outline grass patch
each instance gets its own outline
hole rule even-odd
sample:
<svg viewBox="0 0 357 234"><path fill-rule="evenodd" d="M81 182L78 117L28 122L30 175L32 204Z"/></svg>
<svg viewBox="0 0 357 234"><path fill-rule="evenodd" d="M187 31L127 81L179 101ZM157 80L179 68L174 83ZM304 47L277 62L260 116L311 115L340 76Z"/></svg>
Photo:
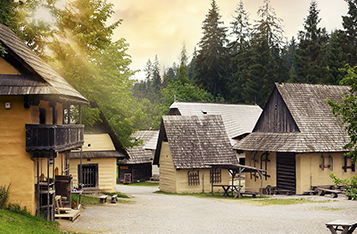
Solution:
<svg viewBox="0 0 357 234"><path fill-rule="evenodd" d="M117 195L118 198L129 198L129 196L125 194L118 192L106 192L103 194L111 196L116 195Z"/></svg>
<svg viewBox="0 0 357 234"><path fill-rule="evenodd" d="M309 203L324 203L327 201L315 201L308 199L304 198L292 199L279 199L276 198L272 199L258 199L250 200L249 202L255 205L263 206L276 205L295 205Z"/></svg>
<svg viewBox="0 0 357 234"><path fill-rule="evenodd" d="M101 203L98 201L101 200L97 197L90 196L83 194L82 195L81 200L81 204L85 206L83 207L90 205L105 205ZM104 193L107 195L111 196L115 194L117 194L119 199L118 198L117 203L128 204L132 203L132 201L130 200L125 200L131 198L125 194L119 193ZM72 195L72 201L76 201L77 198L76 195ZM108 197L107 202L108 203L110 203L110 197Z"/></svg>
<svg viewBox="0 0 357 234"><path fill-rule="evenodd" d="M159 185L160 184L156 182L152 182L145 181L141 182L133 182L129 184L125 184L123 185L130 186L147 186L158 187Z"/></svg>
<svg viewBox="0 0 357 234"><path fill-rule="evenodd" d="M45 221L42 217L38 217L30 215L21 214L7 210L0 210L0 233L38 233L42 234L53 233L62 233L58 228L58 222L56 221L49 222Z"/></svg>
<svg viewBox="0 0 357 234"><path fill-rule="evenodd" d="M332 211L338 211L343 210L343 208L339 208L329 207L315 207L311 209L316 210Z"/></svg>

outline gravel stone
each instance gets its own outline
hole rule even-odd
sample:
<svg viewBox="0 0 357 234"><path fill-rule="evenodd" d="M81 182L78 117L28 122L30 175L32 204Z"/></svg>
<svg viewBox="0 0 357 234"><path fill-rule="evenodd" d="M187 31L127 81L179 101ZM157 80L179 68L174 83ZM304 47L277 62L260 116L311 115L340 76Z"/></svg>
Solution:
<svg viewBox="0 0 357 234"><path fill-rule="evenodd" d="M328 196L272 196L272 198L284 199L289 198L306 198L322 202L320 203L307 203L296 205L280 205L260 206L241 199L231 199L199 198L191 196L168 195L153 193L159 189L155 187L129 186L117 185L117 191L133 196L131 204L111 204L110 202L103 206L90 206L81 210L81 216L74 222L63 219L58 219L61 229L74 232L95 233L133 233L137 234L158 233L238 233L261 234L277 233L302 234L326 234L330 233L325 224L332 221L342 219L357 220L357 201L351 201L342 196L335 198Z"/></svg>

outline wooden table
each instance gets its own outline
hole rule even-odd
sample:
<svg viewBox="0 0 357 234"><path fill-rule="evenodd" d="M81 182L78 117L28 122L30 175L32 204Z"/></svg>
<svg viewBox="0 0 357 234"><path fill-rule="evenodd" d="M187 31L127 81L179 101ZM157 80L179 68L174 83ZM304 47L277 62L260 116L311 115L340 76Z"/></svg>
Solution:
<svg viewBox="0 0 357 234"><path fill-rule="evenodd" d="M352 234L355 229L356 229L357 225L357 221L347 220L337 220L326 224L326 227L330 230L332 234L337 234L337 231L341 231L341 234Z"/></svg>
<svg viewBox="0 0 357 234"><path fill-rule="evenodd" d="M76 203L76 207L73 208L77 210L80 209L81 205L81 196L83 191L81 190L71 190L72 195L73 194L76 194L77 196Z"/></svg>
<svg viewBox="0 0 357 234"><path fill-rule="evenodd" d="M224 191L223 196L228 196L231 188L232 194L232 196L234 191L238 191L239 189L238 190L239 186L237 185L213 185L215 187L222 187L222 188Z"/></svg>

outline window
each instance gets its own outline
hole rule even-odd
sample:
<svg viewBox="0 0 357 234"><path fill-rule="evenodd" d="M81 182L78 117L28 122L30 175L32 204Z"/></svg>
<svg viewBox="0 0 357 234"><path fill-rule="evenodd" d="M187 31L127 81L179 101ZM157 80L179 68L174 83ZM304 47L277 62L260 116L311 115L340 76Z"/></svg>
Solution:
<svg viewBox="0 0 357 234"><path fill-rule="evenodd" d="M352 163L352 161L351 157L345 156L344 157L344 166L341 168L344 169L344 172L347 172L348 169L351 169L353 173L354 171L355 173L355 165L356 164Z"/></svg>
<svg viewBox="0 0 357 234"><path fill-rule="evenodd" d="M323 157L325 156L321 155L322 163L318 166L324 171L325 168L329 168L332 172L333 170L333 159L331 155L327 156L329 157Z"/></svg>
<svg viewBox="0 0 357 234"><path fill-rule="evenodd" d="M213 179L213 183L221 183L221 169L214 169L212 173L212 169L210 172L210 183L212 183L212 179Z"/></svg>
<svg viewBox="0 0 357 234"><path fill-rule="evenodd" d="M82 164L82 183L84 188L94 188L98 187L98 164ZM78 165L78 172L81 172L80 171L80 165ZM79 174L81 173L77 173Z"/></svg>
<svg viewBox="0 0 357 234"><path fill-rule="evenodd" d="M196 171L188 171L188 185L199 185L200 183L199 176L199 172L198 170Z"/></svg>

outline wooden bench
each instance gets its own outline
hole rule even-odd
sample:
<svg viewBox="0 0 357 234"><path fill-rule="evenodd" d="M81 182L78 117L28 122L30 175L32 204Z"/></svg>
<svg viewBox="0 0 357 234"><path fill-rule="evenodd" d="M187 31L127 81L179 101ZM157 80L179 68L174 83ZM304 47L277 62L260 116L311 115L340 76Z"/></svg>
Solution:
<svg viewBox="0 0 357 234"><path fill-rule="evenodd" d="M55 201L56 207L55 218L68 218L72 221L73 221L78 217L80 216L80 211L78 210L74 210L70 208L66 208L62 207L61 201L61 197L62 196L58 195L56 196L55 197Z"/></svg>
<svg viewBox="0 0 357 234"><path fill-rule="evenodd" d="M303 194L306 195L306 194L309 195L313 195L317 194L317 191L315 190L306 190L308 191L304 191Z"/></svg>
<svg viewBox="0 0 357 234"><path fill-rule="evenodd" d="M108 195L103 195L99 197L100 201L100 203L104 204L108 201L107 200Z"/></svg>
<svg viewBox="0 0 357 234"><path fill-rule="evenodd" d="M116 197L119 195L116 194L112 196L111 197L111 203L116 203L118 198Z"/></svg>
<svg viewBox="0 0 357 234"><path fill-rule="evenodd" d="M286 189L280 189L276 188L274 191L274 195L281 194L290 195L294 193L290 190Z"/></svg>
<svg viewBox="0 0 357 234"><path fill-rule="evenodd" d="M318 194L320 196L324 196L326 194L332 194L333 199L334 198L337 198L339 193L340 194L343 192L339 190L328 189L322 188L317 188Z"/></svg>
<svg viewBox="0 0 357 234"><path fill-rule="evenodd" d="M345 220L337 220L326 224L326 227L330 230L332 234L337 234L337 231L341 231L341 234L352 234L356 228L357 226L357 221ZM338 228L340 227L341 229Z"/></svg>

